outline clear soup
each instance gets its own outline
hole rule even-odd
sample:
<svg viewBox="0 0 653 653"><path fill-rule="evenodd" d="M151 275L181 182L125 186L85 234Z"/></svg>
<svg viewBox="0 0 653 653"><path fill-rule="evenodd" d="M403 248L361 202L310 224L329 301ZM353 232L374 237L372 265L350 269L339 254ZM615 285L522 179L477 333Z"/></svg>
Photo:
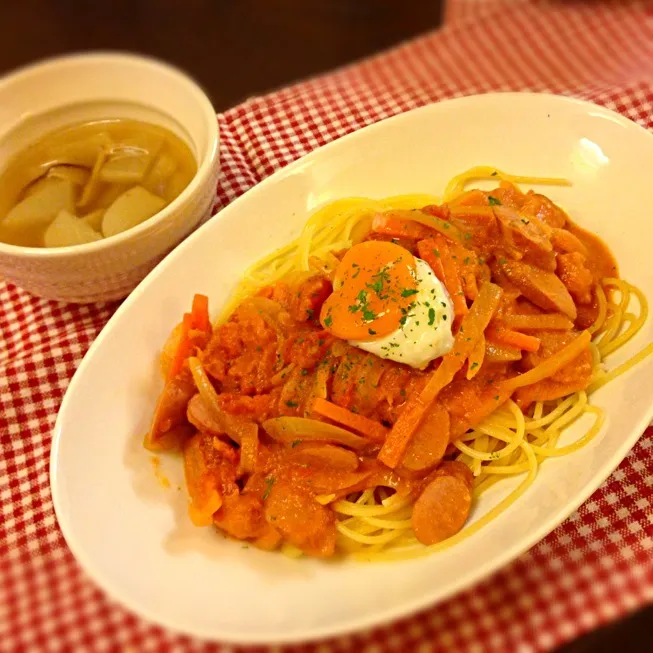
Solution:
<svg viewBox="0 0 653 653"><path fill-rule="evenodd" d="M177 197L191 181L197 170L196 160L187 144L167 128L133 119L112 119L81 122L48 133L10 159L0 178L0 241L15 245L34 247L58 247L85 244L120 233L145 221L160 211Z"/></svg>

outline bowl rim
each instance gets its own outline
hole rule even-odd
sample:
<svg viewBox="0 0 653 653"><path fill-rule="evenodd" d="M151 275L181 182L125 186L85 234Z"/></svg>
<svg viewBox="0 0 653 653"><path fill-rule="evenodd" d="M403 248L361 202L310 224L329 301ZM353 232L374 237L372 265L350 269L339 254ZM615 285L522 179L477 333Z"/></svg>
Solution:
<svg viewBox="0 0 653 653"><path fill-rule="evenodd" d="M191 181L177 197L160 211L141 223L122 232L90 243L61 247L31 247L8 244L0 241L0 254L15 257L20 256L33 259L58 259L65 258L72 254L94 254L123 244L135 237L143 235L158 224L163 223L192 198L210 178L218 161L220 142L217 114L205 91L193 78L178 67L153 57L125 52L100 50L87 53L76 53L43 59L18 68L0 78L0 91L5 87L20 80L45 73L52 69L87 63L97 65L105 63L117 63L128 65L144 66L172 76L184 86L202 111L208 134L208 149L204 157L197 161L197 169ZM64 102L57 108L65 108L69 104Z"/></svg>

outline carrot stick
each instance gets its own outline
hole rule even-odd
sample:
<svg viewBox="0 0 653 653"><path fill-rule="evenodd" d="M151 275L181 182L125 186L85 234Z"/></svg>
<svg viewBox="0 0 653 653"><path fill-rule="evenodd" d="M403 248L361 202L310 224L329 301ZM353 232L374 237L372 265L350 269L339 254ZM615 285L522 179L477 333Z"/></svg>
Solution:
<svg viewBox="0 0 653 653"><path fill-rule="evenodd" d="M322 398L317 397L313 402L312 407L314 412L335 422L356 431L376 443L383 443L386 437L387 431L380 423L358 414L352 412Z"/></svg>
<svg viewBox="0 0 653 653"><path fill-rule="evenodd" d="M496 344L509 346L525 351L534 352L538 350L541 343L538 338L499 326L491 326L486 331L486 336L489 341Z"/></svg>
<svg viewBox="0 0 653 653"><path fill-rule="evenodd" d="M429 239L420 240L417 245L419 257L429 265L438 279L443 283L445 283L444 271L438 248L438 244L434 238L427 238Z"/></svg>
<svg viewBox="0 0 653 653"><path fill-rule="evenodd" d="M168 372L167 380L174 378L181 370L186 359L190 354L191 347L190 332L192 325L192 317L190 313L185 313L183 318L181 331L178 345L169 367Z"/></svg>
<svg viewBox="0 0 653 653"><path fill-rule="evenodd" d="M193 300L191 313L192 319L192 329L208 332L210 329L210 324L208 306L208 296L200 294L195 294Z"/></svg>
<svg viewBox="0 0 653 653"><path fill-rule="evenodd" d="M389 433L378 456L379 461L392 468L399 465L412 436L420 424L424 416L442 389L451 382L456 373L460 370L497 310L503 291L498 285L487 282L482 285L478 296L465 316L455 337L453 349L443 358L439 367L432 373L421 393L412 394L397 421Z"/></svg>
<svg viewBox="0 0 653 653"><path fill-rule="evenodd" d="M577 338L555 354L527 372L512 378L505 382L507 386L511 391L524 386L531 385L551 376L564 366L571 362L585 350L589 345L591 341L591 334L587 331L583 331Z"/></svg>
<svg viewBox="0 0 653 653"><path fill-rule="evenodd" d="M446 238L440 234L436 234L434 238L437 244L437 249L442 266L444 275L444 283L452 299L454 309L454 313L456 317L467 314L468 309L462 287L461 281L457 267L454 261L448 244Z"/></svg>

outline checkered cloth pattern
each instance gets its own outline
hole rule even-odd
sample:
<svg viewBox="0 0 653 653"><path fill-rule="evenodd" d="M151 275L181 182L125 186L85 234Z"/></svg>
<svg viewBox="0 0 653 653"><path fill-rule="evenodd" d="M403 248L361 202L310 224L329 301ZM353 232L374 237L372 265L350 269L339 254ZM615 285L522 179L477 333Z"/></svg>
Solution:
<svg viewBox="0 0 653 653"><path fill-rule="evenodd" d="M180 651L319 653L460 652L507 651L525 653L548 650L653 601L653 428L647 432L611 477L576 513L535 547L489 579L418 616L373 631L300 647L243 649L191 640L145 623L113 603L83 576L57 528L50 494L48 469L52 429L63 394L83 355L118 304L74 306L40 300L11 285L0 284L0 651ZM653 16L645 4L634 2L588 3L474 0L450 1L445 28L340 71L247 102L219 116L222 172L216 194L216 211L280 168L322 145L379 120L435 101L476 93L515 90L545 91L586 99L613 109L648 128L653 126Z"/></svg>

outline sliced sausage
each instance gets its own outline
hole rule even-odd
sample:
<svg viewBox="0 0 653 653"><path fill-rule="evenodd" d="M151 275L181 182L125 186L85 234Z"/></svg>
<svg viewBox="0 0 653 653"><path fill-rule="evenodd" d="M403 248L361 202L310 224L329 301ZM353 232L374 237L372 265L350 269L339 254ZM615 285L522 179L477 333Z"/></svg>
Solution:
<svg viewBox="0 0 653 653"><path fill-rule="evenodd" d="M144 446L153 451L177 448L182 440L173 436L179 432L179 427L186 426L186 410L188 402L196 391L195 386L188 374L181 373L166 383L159 397L150 429L145 439Z"/></svg>
<svg viewBox="0 0 653 653"><path fill-rule="evenodd" d="M541 255L552 252L553 248L549 235L550 229L544 224L535 219L524 217L511 208L503 206L494 206L493 211L499 223L501 233L505 242L512 248L516 248L517 252L524 254Z"/></svg>
<svg viewBox="0 0 653 653"><path fill-rule="evenodd" d="M463 526L469 515L472 503L471 480L471 472L463 470L464 464L453 461L442 466L437 472L414 504L412 515L412 526L418 540L425 545L438 543L456 534Z"/></svg>
<svg viewBox="0 0 653 653"><path fill-rule="evenodd" d="M528 299L536 305L545 310L563 313L573 321L577 315L577 308L569 292L563 283L554 273L542 270L517 261L506 261L501 263L501 267L510 282Z"/></svg>
<svg viewBox="0 0 653 653"><path fill-rule="evenodd" d="M319 504L310 493L303 488L285 480L276 481L271 476L268 480L268 489L264 498L266 520L283 535L284 539L309 555L320 557L330 557L335 551L336 536L335 517L331 509Z"/></svg>

